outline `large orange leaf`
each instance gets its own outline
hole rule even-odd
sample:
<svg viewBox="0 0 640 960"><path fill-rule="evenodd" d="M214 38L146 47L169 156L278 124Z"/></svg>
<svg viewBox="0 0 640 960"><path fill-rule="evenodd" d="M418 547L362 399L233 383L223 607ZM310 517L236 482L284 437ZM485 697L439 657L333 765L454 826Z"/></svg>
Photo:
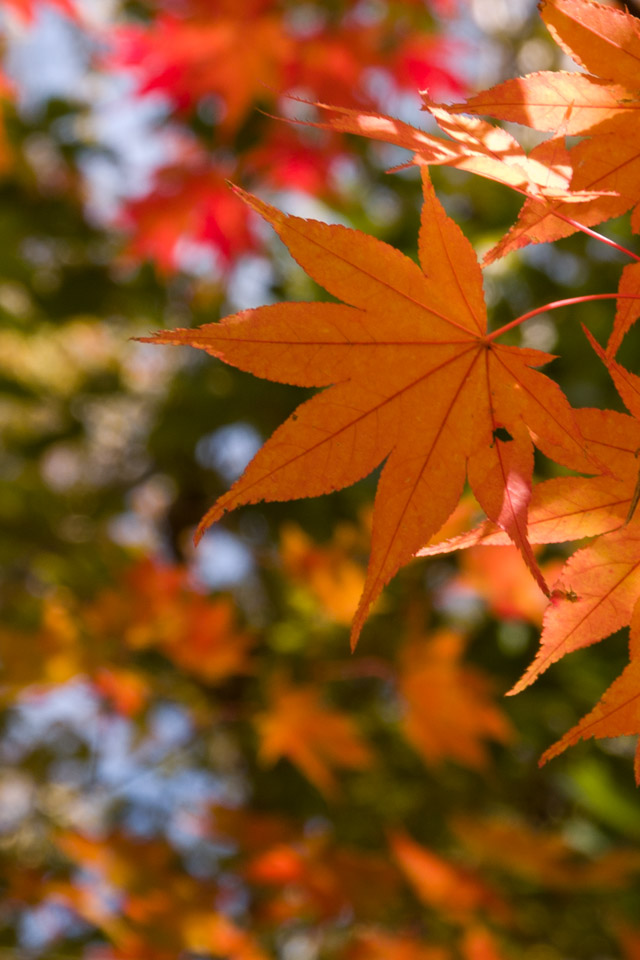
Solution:
<svg viewBox="0 0 640 960"><path fill-rule="evenodd" d="M424 172L424 199L419 246L420 266L385 243L351 229L286 216L260 200L246 196L249 203L269 221L306 271L332 295L348 303L293 303L265 306L195 330L163 331L148 339L152 342L193 345L253 374L288 383L320 387L334 385L303 404L274 434L228 493L219 499L201 521L200 534L227 511L245 503L315 496L349 485L385 462L375 500L371 554L366 583L352 630L354 644L369 610L385 584L447 520L462 493L466 475L482 508L518 546L543 590L547 589L525 534L533 464L533 439L545 454L577 470L594 471L594 456L585 449L573 411L555 383L533 369L552 358L538 351L501 345L488 333L481 272L473 249L456 224L445 214Z"/></svg>

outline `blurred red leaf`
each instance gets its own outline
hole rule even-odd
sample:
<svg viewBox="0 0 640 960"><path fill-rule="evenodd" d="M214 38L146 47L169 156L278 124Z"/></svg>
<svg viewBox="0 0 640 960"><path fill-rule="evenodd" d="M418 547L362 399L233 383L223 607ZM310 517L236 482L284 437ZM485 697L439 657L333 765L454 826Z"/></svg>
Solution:
<svg viewBox="0 0 640 960"><path fill-rule="evenodd" d="M218 268L224 270L241 255L255 249L256 243L250 224L251 212L227 186L225 173L201 159L193 163L179 164L162 168L156 173L152 190L142 198L128 201L120 213L121 224L132 236L125 248L123 256L136 260L152 260L164 274L175 269L184 261L186 246L190 243L207 245L215 254Z"/></svg>

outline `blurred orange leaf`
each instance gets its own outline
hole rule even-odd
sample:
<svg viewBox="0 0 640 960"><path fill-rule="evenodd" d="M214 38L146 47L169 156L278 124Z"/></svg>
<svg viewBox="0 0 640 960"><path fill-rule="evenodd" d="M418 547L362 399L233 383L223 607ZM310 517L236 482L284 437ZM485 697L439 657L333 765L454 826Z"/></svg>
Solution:
<svg viewBox="0 0 640 960"><path fill-rule="evenodd" d="M399 690L406 705L403 728L407 737L429 765L451 759L476 770L485 767L489 759L485 740L507 743L513 739L513 730L505 715L491 699L491 679L478 669L461 663L466 643L462 635L450 630L442 630L425 639L415 640L405 645L402 655Z"/></svg>
<svg viewBox="0 0 640 960"><path fill-rule="evenodd" d="M294 764L319 790L329 796L335 796L338 789L334 768L358 770L371 766L374 755L351 719L341 712L324 704L319 691L313 686L293 686L282 675L272 681L269 708L254 719L260 739L259 757L264 764L271 764L284 757Z"/></svg>
<svg viewBox="0 0 640 960"><path fill-rule="evenodd" d="M285 573L294 581L306 586L330 618L340 623L349 624L354 616L365 581L364 567L353 559L352 554L362 538L355 527L343 523L336 531L328 544L315 544L298 526L288 523L280 529L280 553Z"/></svg>
<svg viewBox="0 0 640 960"><path fill-rule="evenodd" d="M482 912L504 923L509 919L509 910L499 895L483 880L471 871L451 863L418 844L405 834L397 832L390 839L393 855L421 901L426 905L459 922L466 922Z"/></svg>
<svg viewBox="0 0 640 960"><path fill-rule="evenodd" d="M516 548L508 546L477 546L465 551L460 558L461 570L452 585L471 589L480 595L493 615L501 620L523 619L540 626L548 602L532 579L530 573ZM539 565L547 582L554 583L562 566L561 560Z"/></svg>
<svg viewBox="0 0 640 960"><path fill-rule="evenodd" d="M349 946L345 955L345 960L451 960L452 955L449 951L437 946L427 946L413 936L404 934L397 934L380 930L367 930L359 933L357 937Z"/></svg>
<svg viewBox="0 0 640 960"><path fill-rule="evenodd" d="M568 844L564 836L559 832L535 829L523 820L501 817L457 817L453 823L454 831L465 846L483 866L494 866L549 889L566 890L626 887L640 868L640 852L634 849L612 850L590 860L576 853Z"/></svg>

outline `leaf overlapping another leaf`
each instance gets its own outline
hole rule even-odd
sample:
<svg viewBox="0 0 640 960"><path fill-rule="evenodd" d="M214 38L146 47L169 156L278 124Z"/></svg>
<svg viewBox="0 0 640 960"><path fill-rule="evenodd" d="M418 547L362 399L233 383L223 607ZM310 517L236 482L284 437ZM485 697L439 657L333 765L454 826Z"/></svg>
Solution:
<svg viewBox="0 0 640 960"><path fill-rule="evenodd" d="M640 597L640 516L635 510L639 480L640 424L640 378L629 372L607 354L589 334L589 339L611 374L621 396L634 417L607 410L575 410L585 444L610 466L609 475L589 478L561 477L539 484L534 491L529 516L529 535L533 543L548 543L592 537L597 538L570 557L554 586L552 600L545 614L540 646L535 658L511 692L517 694L554 663L567 654L593 644L631 623L631 662L589 714L544 754L543 763L584 737L600 737L640 733L640 703L637 692ZM507 543L507 537L493 524L486 522L471 531L440 543L429 544L418 553L427 556L475 545ZM640 784L640 756L636 757L636 778Z"/></svg>
<svg viewBox="0 0 640 960"><path fill-rule="evenodd" d="M573 219L576 215L582 225L591 226L620 215L634 206L632 225L636 231L640 224L640 127L638 120L640 82L638 74L638 60L640 56L640 26L637 18L626 12L588 0L542 0L541 14L556 43L589 73L579 74L562 71L545 71L509 80L449 108L454 113L479 114L526 125L557 136L578 135L585 138L565 154L573 173L570 194L542 204L535 198L528 198L517 222L500 244L500 253L534 242L550 241L568 236L579 228ZM576 198L590 191L599 191L601 195L581 203L576 213Z"/></svg>
<svg viewBox="0 0 640 960"><path fill-rule="evenodd" d="M447 109L424 95L424 105L448 139L432 134L392 117L319 103L314 104L321 112L324 119L314 125L342 133L351 133L398 146L413 151L412 162L419 166L448 166L482 176L510 187L528 198L514 227L485 255L484 262L489 263L511 251L530 243L554 239L551 233L554 229L560 238L607 218L598 207L603 198L613 204L621 202L616 191L596 187L579 189L572 183L573 171L570 152L565 143L565 131L541 143L528 153L509 132L475 116L463 116L455 112L469 109L467 102ZM580 216L580 225L572 218Z"/></svg>

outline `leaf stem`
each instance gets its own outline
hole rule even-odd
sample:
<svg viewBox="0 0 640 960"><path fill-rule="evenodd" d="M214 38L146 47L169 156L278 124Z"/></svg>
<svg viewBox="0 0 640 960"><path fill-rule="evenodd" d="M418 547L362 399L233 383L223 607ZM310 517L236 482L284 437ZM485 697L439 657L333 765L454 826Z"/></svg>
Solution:
<svg viewBox="0 0 640 960"><path fill-rule="evenodd" d="M640 262L640 256L636 254L620 244L600 233L582 224L578 221L560 212L552 207L550 201L547 201L549 205L549 212L554 216L570 225L575 229L601 242L614 248L638 262ZM539 196L513 184L509 184L511 189L525 197L532 200L542 200ZM487 179L491 179L499 183L503 182L498 178L485 175Z"/></svg>
<svg viewBox="0 0 640 960"><path fill-rule="evenodd" d="M556 216L574 227L581 232L610 246L625 254L634 260L640 263L640 256L639 256L620 244L600 233L584 225L579 222L554 210Z"/></svg>
<svg viewBox="0 0 640 960"><path fill-rule="evenodd" d="M486 341L492 341L502 334L514 328L533 316L563 307L596 300L611 299L629 299L640 300L640 295L627 295L616 293L604 293L600 294L593 294L559 300L548 303L525 313L485 337Z"/></svg>

